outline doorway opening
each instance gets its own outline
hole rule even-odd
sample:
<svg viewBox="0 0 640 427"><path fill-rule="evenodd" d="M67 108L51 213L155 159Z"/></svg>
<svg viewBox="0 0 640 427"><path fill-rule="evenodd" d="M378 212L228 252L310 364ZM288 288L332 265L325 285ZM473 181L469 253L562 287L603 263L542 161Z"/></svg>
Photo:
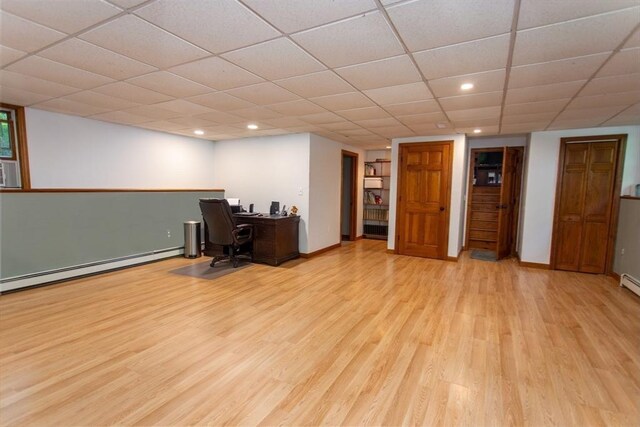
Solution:
<svg viewBox="0 0 640 427"><path fill-rule="evenodd" d="M523 167L524 147L498 147L492 148L471 149L469 169L469 191L467 203L466 234L465 247L472 251L472 257L480 259L491 259L495 260L511 256L517 256L517 246Z"/></svg>
<svg viewBox="0 0 640 427"><path fill-rule="evenodd" d="M357 214L357 190L358 158L358 154L344 150L342 150L341 162L342 166L341 193L341 240L353 241L356 240Z"/></svg>

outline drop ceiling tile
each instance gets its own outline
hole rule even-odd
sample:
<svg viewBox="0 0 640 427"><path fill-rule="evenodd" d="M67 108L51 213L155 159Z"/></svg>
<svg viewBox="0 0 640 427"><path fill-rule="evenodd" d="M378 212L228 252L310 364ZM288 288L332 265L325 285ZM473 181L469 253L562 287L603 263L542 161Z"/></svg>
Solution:
<svg viewBox="0 0 640 427"><path fill-rule="evenodd" d="M622 48L625 49L629 48L640 47L640 29L637 29L625 43Z"/></svg>
<svg viewBox="0 0 640 427"><path fill-rule="evenodd" d="M172 131L181 130L186 128L185 126L167 121L160 120L160 121L149 122L141 124L138 126L148 129L162 131Z"/></svg>
<svg viewBox="0 0 640 427"><path fill-rule="evenodd" d="M452 126L456 128L456 129L461 128L482 128L490 126L499 126L499 118L484 118L482 119L458 120L453 121Z"/></svg>
<svg viewBox="0 0 640 427"><path fill-rule="evenodd" d="M520 31L517 34L513 56L513 65L520 65L543 62L566 58L613 51L631 31L638 21L639 7L633 11L620 11L583 19Z"/></svg>
<svg viewBox="0 0 640 427"><path fill-rule="evenodd" d="M391 126L387 127L383 127L375 128L372 130L377 134L386 138L398 138L402 137L415 136L415 132L407 127L405 126Z"/></svg>
<svg viewBox="0 0 640 427"><path fill-rule="evenodd" d="M262 122L274 127L281 128L286 128L299 127L307 125L307 123L295 117L282 117L280 118L268 119L262 120Z"/></svg>
<svg viewBox="0 0 640 427"><path fill-rule="evenodd" d="M154 106L159 108L177 113L181 116L187 116L207 113L213 111L210 108L181 99L176 99L174 100L167 101L160 103L154 104Z"/></svg>
<svg viewBox="0 0 640 427"><path fill-rule="evenodd" d="M233 63L266 79L272 80L307 74L326 69L322 64L297 46L287 38L282 37L277 39L224 54L221 56Z"/></svg>
<svg viewBox="0 0 640 427"><path fill-rule="evenodd" d="M414 131L418 135L443 135L452 133L452 126L448 123L443 123L447 126L444 128L438 128L435 123L427 123L425 124L418 124L409 126L410 129Z"/></svg>
<svg viewBox="0 0 640 427"><path fill-rule="evenodd" d="M585 96L579 96L573 99L573 100L567 107L567 109L596 108L597 107L622 106L626 106L640 102L640 90L632 90L634 91Z"/></svg>
<svg viewBox="0 0 640 427"><path fill-rule="evenodd" d="M317 28L293 35L292 38L304 48L325 64L331 67L338 67L390 57L404 53L403 49L393 32L380 12L372 12L342 21Z"/></svg>
<svg viewBox="0 0 640 427"><path fill-rule="evenodd" d="M358 129L345 130L341 132L343 135L350 136L370 136L375 135L370 131L366 129L360 128Z"/></svg>
<svg viewBox="0 0 640 427"><path fill-rule="evenodd" d="M473 109L463 110L449 111L448 115L451 120L455 122L466 120L484 119L491 118L500 118L501 106L493 106L491 107L477 108Z"/></svg>
<svg viewBox="0 0 640 427"><path fill-rule="evenodd" d="M594 128L600 125L603 119L601 118L588 118L586 119L556 120L549 125L547 129L548 130L577 129L578 128Z"/></svg>
<svg viewBox="0 0 640 427"><path fill-rule="evenodd" d="M519 124L513 124L511 125L503 124L501 128L501 134L507 134L526 133L545 130L545 129L550 122L546 121L542 122Z"/></svg>
<svg viewBox="0 0 640 427"><path fill-rule="evenodd" d="M598 54L564 59L553 61L521 66L512 67L509 80L509 87L514 88L541 85L586 79L590 78L595 72L606 60L611 54L607 53Z"/></svg>
<svg viewBox="0 0 640 427"><path fill-rule="evenodd" d="M78 91L78 89L34 77L13 72L6 70L0 70L0 86L5 87L9 87L35 93L49 97L57 97L69 94Z"/></svg>
<svg viewBox="0 0 640 427"><path fill-rule="evenodd" d="M149 0L110 0L111 2L122 8L128 9L139 5Z"/></svg>
<svg viewBox="0 0 640 427"><path fill-rule="evenodd" d="M432 79L488 71L506 67L510 40L509 34L497 36L423 51L414 54L415 60L427 79Z"/></svg>
<svg viewBox="0 0 640 427"><path fill-rule="evenodd" d="M171 100L173 97L150 90L125 82L119 81L95 88L93 91L123 99L132 102L143 104L154 104L160 102Z"/></svg>
<svg viewBox="0 0 640 427"><path fill-rule="evenodd" d="M216 1L204 0L177 1L173 0L157 0L149 5L138 9L134 13L170 32L211 52L216 54L243 47L279 36L279 32L274 29L237 1L233 0L220 0Z"/></svg>
<svg viewBox="0 0 640 427"><path fill-rule="evenodd" d="M344 121L323 124L319 124L318 127L327 130L333 131L340 132L348 130L361 129L361 127L349 121L343 120Z"/></svg>
<svg viewBox="0 0 640 427"><path fill-rule="evenodd" d="M440 98L440 102L442 106L446 111L461 110L494 106L501 105L503 95L503 91L491 92L467 95Z"/></svg>
<svg viewBox="0 0 640 427"><path fill-rule="evenodd" d="M561 121L589 119L596 119L601 122L609 119L628 107L629 106L612 106L608 107L604 107L564 110L555 121Z"/></svg>
<svg viewBox="0 0 640 427"><path fill-rule="evenodd" d="M65 96L63 99L65 99L111 110L118 110L133 107L139 105L139 104L100 93L91 91L82 91L77 93Z"/></svg>
<svg viewBox="0 0 640 427"><path fill-rule="evenodd" d="M308 123L320 125L319 124L333 123L338 122L342 122L343 118L331 112L326 112L322 113L319 113L308 115L301 116L298 118Z"/></svg>
<svg viewBox="0 0 640 427"><path fill-rule="evenodd" d="M416 125L420 125L428 123L444 122L448 121L446 117L443 113L439 112L435 112L431 113L425 113L402 116L396 116L399 121L408 126Z"/></svg>
<svg viewBox="0 0 640 427"><path fill-rule="evenodd" d="M156 68L78 39L69 39L45 50L39 53L39 55L48 59L59 62L94 73L110 77L116 79L124 79L148 73L156 70Z"/></svg>
<svg viewBox="0 0 640 427"><path fill-rule="evenodd" d="M497 135L499 132L499 126L495 125L493 126L485 126L481 127L481 131L480 135L486 136ZM456 127L456 132L461 133L469 134L471 136L479 136L474 132L477 127L466 127L468 128L460 127Z"/></svg>
<svg viewBox="0 0 640 427"><path fill-rule="evenodd" d="M199 128L216 125L219 122L215 122L201 118L197 117L179 117L181 118L170 119L167 121L183 126L186 128Z"/></svg>
<svg viewBox="0 0 640 427"><path fill-rule="evenodd" d="M50 0L2 0L2 9L26 19L68 34L72 34L121 13L121 9L115 7L104 1L96 0L56 0L54 6Z"/></svg>
<svg viewBox="0 0 640 427"><path fill-rule="evenodd" d="M282 117L282 114L276 112L266 108L262 107L255 107L251 108L243 109L233 111L233 114L248 120L257 120L270 119Z"/></svg>
<svg viewBox="0 0 640 427"><path fill-rule="evenodd" d="M591 80L585 87L580 94L582 96L604 94L640 90L640 74L627 74L627 75L596 78Z"/></svg>
<svg viewBox="0 0 640 427"><path fill-rule="evenodd" d="M441 110L437 102L432 99L421 101L416 102L395 104L385 106L385 110L394 115L406 115L422 113L441 112Z"/></svg>
<svg viewBox="0 0 640 427"><path fill-rule="evenodd" d="M146 117L136 115L121 111L112 111L110 112L102 113L91 116L88 118L104 121L127 125L136 125L150 121L150 119Z"/></svg>
<svg viewBox="0 0 640 427"><path fill-rule="evenodd" d="M615 54L598 73L597 77L603 77L607 76L640 73L640 48L632 48L630 49L625 49Z"/></svg>
<svg viewBox="0 0 640 427"><path fill-rule="evenodd" d="M403 85L393 86L367 90L363 91L366 95L372 99L377 103L381 105L385 105L402 103L419 101L433 98L433 97L426 85L422 82L417 82Z"/></svg>
<svg viewBox="0 0 640 427"><path fill-rule="evenodd" d="M59 98L50 100L34 105L33 108L40 109L67 114L82 116L89 116L109 111L107 109L93 106L69 100Z"/></svg>
<svg viewBox="0 0 640 427"><path fill-rule="evenodd" d="M124 110L122 111L129 113L150 118L148 119L161 120L159 121L166 120L172 118L176 118L180 116L180 114L173 111L171 111L158 107L154 105L141 105L143 106L138 106Z"/></svg>
<svg viewBox="0 0 640 427"><path fill-rule="evenodd" d="M561 22L603 13L639 5L637 0L610 0L606 1L598 0L562 1L521 0L520 13L518 23L518 29L523 29L557 23Z"/></svg>
<svg viewBox="0 0 640 427"><path fill-rule="evenodd" d="M245 108L255 107L255 104L249 102L235 97L223 92L215 92L207 94L201 95L188 98L189 101L212 108L217 110L230 111Z"/></svg>
<svg viewBox="0 0 640 427"><path fill-rule="evenodd" d="M485 0L420 0L392 6L387 9L392 20L410 51L414 52L506 33L510 32L514 9L514 0L492 0L490 7Z"/></svg>
<svg viewBox="0 0 640 427"><path fill-rule="evenodd" d="M565 82L554 84L508 89L504 104L517 104L528 103L558 99L569 98L573 97L584 84L587 80L578 80L580 81Z"/></svg>
<svg viewBox="0 0 640 427"><path fill-rule="evenodd" d="M376 105L371 100L359 92L352 92L348 93L312 98L310 100L319 105L330 110L342 110L367 107Z"/></svg>
<svg viewBox="0 0 640 427"><path fill-rule="evenodd" d="M636 104L624 110L619 113L614 117L602 124L605 126L630 125L640 124L640 104Z"/></svg>
<svg viewBox="0 0 640 427"><path fill-rule="evenodd" d="M346 1L324 0L305 1L293 0L279 0L275 2L266 2L262 0L243 0L243 2L276 27L286 33L291 33L317 26L375 9L377 4L372 0L350 0Z"/></svg>
<svg viewBox="0 0 640 427"><path fill-rule="evenodd" d="M186 78L218 90L225 90L256 83L264 81L263 79L219 57L211 57L171 68L169 71Z"/></svg>
<svg viewBox="0 0 640 427"><path fill-rule="evenodd" d="M0 67L4 67L4 66L21 58L28 54L22 51L5 46L0 45Z"/></svg>
<svg viewBox="0 0 640 427"><path fill-rule="evenodd" d="M358 124L358 125L375 132L375 128L383 127L387 127L402 126L402 123L396 119L392 117L386 117L384 118L380 118L359 120L355 120L354 123Z"/></svg>
<svg viewBox="0 0 640 427"><path fill-rule="evenodd" d="M326 112L325 109L307 100L300 99L300 100L293 101L269 105L268 108L278 113L290 116L299 116L320 113Z"/></svg>
<svg viewBox="0 0 640 427"><path fill-rule="evenodd" d="M349 120L357 120L376 119L387 118L391 116L381 108L377 106L373 107L370 107L354 109L347 110L337 111L337 114Z"/></svg>
<svg viewBox="0 0 640 427"><path fill-rule="evenodd" d="M422 79L418 71L407 54L394 57L340 68L335 70L338 74L357 88L361 90L372 89L388 86L393 86L402 84L418 82Z"/></svg>
<svg viewBox="0 0 640 427"><path fill-rule="evenodd" d="M502 120L503 125L511 125L529 123L540 123L544 122L548 123L557 115L558 111L551 111L549 112L536 113L528 114L518 114L514 115L504 116Z"/></svg>
<svg viewBox="0 0 640 427"><path fill-rule="evenodd" d="M352 87L338 76L330 71L324 71L315 73L276 81L275 83L304 98L309 98L350 92L354 91Z"/></svg>
<svg viewBox="0 0 640 427"><path fill-rule="evenodd" d="M213 111L206 113L195 116L197 118L199 118L220 124L230 125L229 124L235 125L244 122L245 120L244 118L234 114L230 114L225 112L219 111Z"/></svg>
<svg viewBox="0 0 640 427"><path fill-rule="evenodd" d="M209 52L201 49L133 15L126 15L78 36L83 40L145 63L160 68L165 68L186 62L209 56Z"/></svg>
<svg viewBox="0 0 640 427"><path fill-rule="evenodd" d="M50 96L39 94L24 90L11 87L7 87L0 85L0 102L16 105L27 106L45 101L51 98Z"/></svg>
<svg viewBox="0 0 640 427"><path fill-rule="evenodd" d="M37 56L30 56L19 61L7 67L6 69L19 73L82 89L91 89L114 81L113 79L66 65Z"/></svg>
<svg viewBox="0 0 640 427"><path fill-rule="evenodd" d="M292 93L270 82L266 82L229 90L226 93L253 103L259 105L263 105L274 104L282 102L291 101L298 99L298 97Z"/></svg>
<svg viewBox="0 0 640 427"><path fill-rule="evenodd" d="M551 112L558 112L566 106L570 100L570 98L563 98L547 101L534 102L515 104L508 104L504 106L504 110L503 112L504 116L512 115L529 114Z"/></svg>
<svg viewBox="0 0 640 427"><path fill-rule="evenodd" d="M66 34L49 28L0 10L0 39L3 45L18 50L26 52L33 52L64 38Z"/></svg>
<svg viewBox="0 0 640 427"><path fill-rule="evenodd" d="M163 71L159 71L128 80L129 83L170 96L178 98L200 95L211 92L211 88L194 82L171 73Z"/></svg>
<svg viewBox="0 0 640 427"><path fill-rule="evenodd" d="M505 69L496 70L459 76L437 79L430 81L430 86L436 97L448 97L468 94L479 93L502 91L504 87L505 75ZM459 88L464 83L471 83L475 85L472 89L464 91Z"/></svg>

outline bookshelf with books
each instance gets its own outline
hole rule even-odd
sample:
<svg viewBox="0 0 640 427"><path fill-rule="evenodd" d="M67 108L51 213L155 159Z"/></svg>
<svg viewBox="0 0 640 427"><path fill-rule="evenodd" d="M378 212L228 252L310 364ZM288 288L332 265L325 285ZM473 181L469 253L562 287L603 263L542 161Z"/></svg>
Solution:
<svg viewBox="0 0 640 427"><path fill-rule="evenodd" d="M386 240L388 234L389 204L391 165L390 160L384 159L377 159L376 161L365 161L364 194L363 225L364 230L363 234L365 238L378 239Z"/></svg>

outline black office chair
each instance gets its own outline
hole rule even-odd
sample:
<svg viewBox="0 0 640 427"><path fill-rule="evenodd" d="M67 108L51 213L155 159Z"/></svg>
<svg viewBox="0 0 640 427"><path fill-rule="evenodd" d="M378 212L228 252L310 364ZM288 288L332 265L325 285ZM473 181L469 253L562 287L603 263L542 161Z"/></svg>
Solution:
<svg viewBox="0 0 640 427"><path fill-rule="evenodd" d="M229 258L235 269L238 265L239 257L243 251L248 252L250 261L253 261L253 250L252 246L253 238L253 226L248 224L237 224L233 215L229 204L226 199L203 199L199 202L205 225L208 230L208 238L211 244L223 246L228 253L214 257L210 265L214 267L216 262L224 259Z"/></svg>

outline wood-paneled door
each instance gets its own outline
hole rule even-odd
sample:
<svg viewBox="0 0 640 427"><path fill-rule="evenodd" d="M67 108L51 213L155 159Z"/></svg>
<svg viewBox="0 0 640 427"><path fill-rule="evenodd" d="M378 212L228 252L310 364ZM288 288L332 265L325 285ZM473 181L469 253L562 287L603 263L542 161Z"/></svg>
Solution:
<svg viewBox="0 0 640 427"><path fill-rule="evenodd" d="M447 259L451 178L453 141L401 144L400 149L398 200L398 207L396 241L396 249L399 254L442 259Z"/></svg>
<svg viewBox="0 0 640 427"><path fill-rule="evenodd" d="M611 269L617 224L617 214L621 182L625 135L591 137L563 138L561 142L554 225L551 266L556 269L592 273L608 273Z"/></svg>
<svg viewBox="0 0 640 427"><path fill-rule="evenodd" d="M521 157L522 149L519 147L503 147L502 182L500 189L500 197L498 205L496 207L498 211L498 224L497 245L496 250L498 259L504 258L513 254L515 247L515 242L517 234L517 225L519 209L520 177L522 172L521 167Z"/></svg>

